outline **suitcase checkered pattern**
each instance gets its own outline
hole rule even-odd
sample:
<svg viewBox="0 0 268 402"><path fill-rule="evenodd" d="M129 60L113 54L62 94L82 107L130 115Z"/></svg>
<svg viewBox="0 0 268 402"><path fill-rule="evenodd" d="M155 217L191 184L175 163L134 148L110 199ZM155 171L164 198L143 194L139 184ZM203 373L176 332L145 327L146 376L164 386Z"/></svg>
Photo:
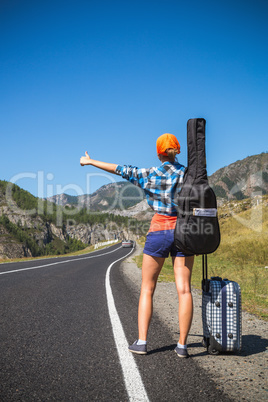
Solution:
<svg viewBox="0 0 268 402"><path fill-rule="evenodd" d="M203 329L203 333L204 337L209 338L211 333L211 324L212 326L211 317L211 293L207 292L203 292L202 295L202 317Z"/></svg>
<svg viewBox="0 0 268 402"><path fill-rule="evenodd" d="M241 308L241 293L240 286L235 282L227 280L209 280L209 288L208 292L202 292L202 310L203 332L204 337L208 338L212 337L222 346L222 350L227 351L238 351L241 349L242 331Z"/></svg>

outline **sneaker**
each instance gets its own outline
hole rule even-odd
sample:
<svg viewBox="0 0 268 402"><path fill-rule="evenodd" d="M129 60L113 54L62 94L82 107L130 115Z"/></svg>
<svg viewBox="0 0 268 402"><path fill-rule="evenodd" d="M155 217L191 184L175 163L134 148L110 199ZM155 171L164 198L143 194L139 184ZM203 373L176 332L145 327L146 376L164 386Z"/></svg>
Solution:
<svg viewBox="0 0 268 402"><path fill-rule="evenodd" d="M187 349L180 348L177 346L174 350L177 354L179 357L184 358L189 358L189 353L188 355Z"/></svg>
<svg viewBox="0 0 268 402"><path fill-rule="evenodd" d="M146 343L145 345L137 345L137 341L138 343L137 339L133 344L128 347L130 348L128 348L130 352L138 354L147 354L147 347Z"/></svg>

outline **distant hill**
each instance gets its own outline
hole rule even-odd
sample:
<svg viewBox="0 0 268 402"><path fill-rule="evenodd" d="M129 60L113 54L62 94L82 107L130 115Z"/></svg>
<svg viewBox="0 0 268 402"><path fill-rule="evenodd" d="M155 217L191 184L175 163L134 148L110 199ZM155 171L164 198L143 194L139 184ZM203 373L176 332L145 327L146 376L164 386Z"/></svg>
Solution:
<svg viewBox="0 0 268 402"><path fill-rule="evenodd" d="M226 200L235 199L239 200L251 197L255 195L264 195L268 193L268 153L261 153L261 154L250 156L242 160L239 160L229 165L218 170L208 178L211 186L212 186L218 199Z"/></svg>
<svg viewBox="0 0 268 402"><path fill-rule="evenodd" d="M119 210L125 210L141 202L145 197L143 192L141 189L126 181L122 181L114 183L110 183L101 187L96 191L90 195L72 196L65 194L56 195L46 199L58 205L67 206L78 205L82 207L89 207L90 210L96 212L96 211Z"/></svg>

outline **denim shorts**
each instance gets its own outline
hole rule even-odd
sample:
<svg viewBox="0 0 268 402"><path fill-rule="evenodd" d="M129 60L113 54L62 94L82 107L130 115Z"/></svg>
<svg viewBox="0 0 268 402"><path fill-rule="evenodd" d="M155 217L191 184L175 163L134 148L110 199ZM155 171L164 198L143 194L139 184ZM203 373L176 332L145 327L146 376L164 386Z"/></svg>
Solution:
<svg viewBox="0 0 268 402"><path fill-rule="evenodd" d="M186 254L177 250L174 243L174 229L170 230L165 230L152 232L148 232L144 248L143 253L152 256L157 257L168 258L169 254L173 257L183 257L193 255L191 254Z"/></svg>

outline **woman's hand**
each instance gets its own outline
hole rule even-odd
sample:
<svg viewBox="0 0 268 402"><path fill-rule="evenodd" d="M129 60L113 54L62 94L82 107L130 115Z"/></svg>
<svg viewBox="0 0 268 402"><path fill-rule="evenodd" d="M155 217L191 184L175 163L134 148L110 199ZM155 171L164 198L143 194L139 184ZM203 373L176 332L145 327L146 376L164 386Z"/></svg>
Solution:
<svg viewBox="0 0 268 402"><path fill-rule="evenodd" d="M106 171L110 173L116 174L116 169L117 165L115 164L103 162L91 159L86 151L85 154L86 156L80 158L80 165L82 166L87 165L91 165L95 167Z"/></svg>
<svg viewBox="0 0 268 402"><path fill-rule="evenodd" d="M89 156L87 150L85 153L86 156L81 157L80 160L80 165L82 166L86 165L90 165L91 159Z"/></svg>

